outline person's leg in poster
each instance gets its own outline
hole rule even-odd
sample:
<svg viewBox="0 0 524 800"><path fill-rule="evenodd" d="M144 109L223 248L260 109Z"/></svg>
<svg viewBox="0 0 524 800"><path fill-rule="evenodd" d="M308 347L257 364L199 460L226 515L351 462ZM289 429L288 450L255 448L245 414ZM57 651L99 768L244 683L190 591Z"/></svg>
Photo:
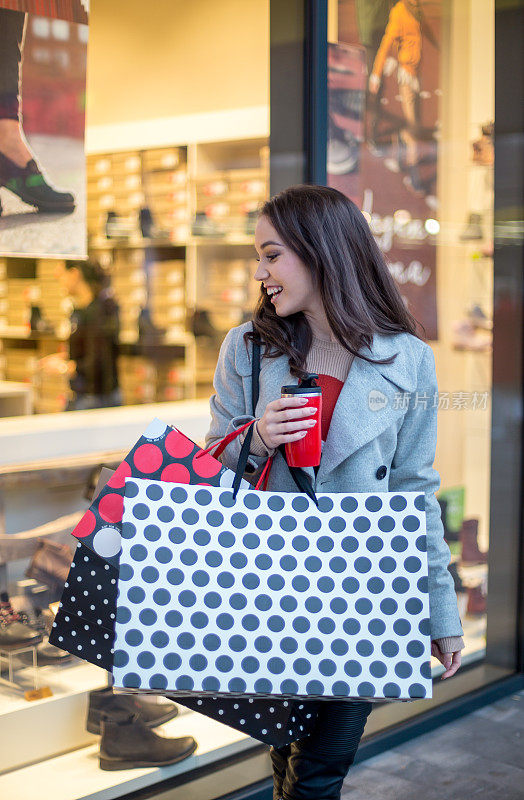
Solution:
<svg viewBox="0 0 524 800"><path fill-rule="evenodd" d="M419 90L418 79L400 67L398 71L399 91L405 124L399 133L399 139L405 149L405 159L399 151L399 162L404 161L408 177L407 185L418 193L424 191L420 179L417 165L418 161L417 132L418 128L417 109L417 97Z"/></svg>
<svg viewBox="0 0 524 800"><path fill-rule="evenodd" d="M39 211L54 212L72 212L75 207L75 199L71 193L58 191L47 182L25 140L22 129L20 117L20 107L22 76L22 65L27 15L22 12L0 9L0 188L5 187L23 200L27 204L35 206Z"/></svg>

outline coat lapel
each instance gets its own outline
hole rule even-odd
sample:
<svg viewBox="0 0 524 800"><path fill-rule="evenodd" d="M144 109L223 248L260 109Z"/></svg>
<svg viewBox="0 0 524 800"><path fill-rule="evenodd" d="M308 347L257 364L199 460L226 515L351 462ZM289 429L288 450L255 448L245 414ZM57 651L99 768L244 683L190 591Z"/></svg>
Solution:
<svg viewBox="0 0 524 800"><path fill-rule="evenodd" d="M364 346L358 351L374 359L384 359L398 352L396 359L390 364L374 365L359 358L354 359L334 409L327 438L324 444L319 470L316 479L313 466L304 469L314 486L316 480L323 480L348 457L394 423L405 412L398 400L398 392L414 392L416 385L416 376L412 367L412 361L407 354L402 335L391 335L374 333L371 352ZM290 372L287 357L283 356L276 359L262 360L262 369L266 372L261 381L261 387L268 387L269 397L261 396L261 406L265 407L270 400L279 395L281 385L297 385L298 381Z"/></svg>
<svg viewBox="0 0 524 800"><path fill-rule="evenodd" d="M400 336L374 333L371 354L364 346L359 351L374 359L383 359L398 352L396 359L390 364L375 365L358 358L354 359L335 406L323 451L317 478L322 480L353 453L376 437L397 421L398 417L405 413L397 395L402 392L413 392L416 385L416 380Z"/></svg>

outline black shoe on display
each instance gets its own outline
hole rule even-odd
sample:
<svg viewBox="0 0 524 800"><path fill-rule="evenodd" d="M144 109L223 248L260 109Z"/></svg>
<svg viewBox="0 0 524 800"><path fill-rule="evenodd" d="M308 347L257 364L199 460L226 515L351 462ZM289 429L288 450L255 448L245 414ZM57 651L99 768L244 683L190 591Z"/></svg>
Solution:
<svg viewBox="0 0 524 800"><path fill-rule="evenodd" d="M14 611L9 598L8 593L4 591L0 593L0 646L12 648L18 646L22 647L37 644L42 641L42 636L39 632L28 625L26 621L27 617Z"/></svg>
<svg viewBox="0 0 524 800"><path fill-rule="evenodd" d="M205 336L216 339L219 333L210 320L209 313L206 309L195 308L190 321L190 329L195 337Z"/></svg>
<svg viewBox="0 0 524 800"><path fill-rule="evenodd" d="M154 229L154 222L152 213L150 208L146 206L140 208L139 213L139 219L141 234L143 238L152 238Z"/></svg>
<svg viewBox="0 0 524 800"><path fill-rule="evenodd" d="M60 192L47 183L35 160L31 159L24 167L20 167L16 163L0 152L0 187L4 187L16 195L24 202L37 208L39 212L72 212L75 208L75 198L70 192Z"/></svg>
<svg viewBox="0 0 524 800"><path fill-rule="evenodd" d="M101 738L99 760L100 768L109 771L124 769L159 767L175 763L188 757L196 750L198 745L194 738L190 736L171 739L160 736L153 731L140 719L138 714L117 712L117 715L108 717L104 713L101 718Z"/></svg>
<svg viewBox="0 0 524 800"><path fill-rule="evenodd" d="M448 566L448 570L451 574L453 578L454 584L454 588L456 593L463 592L467 592L466 588L463 583L460 575L458 571L458 567L456 562L451 562Z"/></svg>
<svg viewBox="0 0 524 800"><path fill-rule="evenodd" d="M203 212L197 212L191 226L191 232L193 236L223 236L225 232L224 228L218 225Z"/></svg>
<svg viewBox="0 0 524 800"><path fill-rule="evenodd" d="M90 692L86 726L88 732L99 735L102 731L100 726L102 714L106 714L110 719L114 714L137 714L142 723L150 729L164 723L178 716L178 707L174 705L161 705L144 700L133 695L115 694L110 686Z"/></svg>
<svg viewBox="0 0 524 800"><path fill-rule="evenodd" d="M36 654L38 667L61 664L69 661L73 659L73 655L49 643L48 638L44 637L42 643L37 645ZM26 652L19 655L20 661L32 667L33 662L32 653Z"/></svg>
<svg viewBox="0 0 524 800"><path fill-rule="evenodd" d="M451 531L447 525L447 516L448 500L443 498L437 498L441 511L441 517L443 525L444 531L444 539L448 542L459 541L459 536L458 532Z"/></svg>
<svg viewBox="0 0 524 800"><path fill-rule="evenodd" d="M54 333L54 328L52 324L44 318L42 316L40 307L37 305L31 305L30 325L30 329L32 332L47 333Z"/></svg>
<svg viewBox="0 0 524 800"><path fill-rule="evenodd" d="M163 341L166 331L164 329L159 328L153 323L150 311L148 307L143 307L140 311L138 319L138 327L139 343L147 343Z"/></svg>

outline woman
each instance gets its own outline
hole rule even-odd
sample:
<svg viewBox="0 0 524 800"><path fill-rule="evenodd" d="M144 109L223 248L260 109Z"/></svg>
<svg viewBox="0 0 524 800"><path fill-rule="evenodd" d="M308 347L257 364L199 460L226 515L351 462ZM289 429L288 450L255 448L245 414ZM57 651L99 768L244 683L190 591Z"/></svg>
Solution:
<svg viewBox="0 0 524 800"><path fill-rule="evenodd" d="M260 396L255 412L256 423L245 478L255 485L270 454L276 455L266 488L270 491L292 492L297 490L277 446L298 440L313 423L297 398L280 399L280 386L296 382L310 372L318 373L323 392L322 456L319 468L304 468L317 492L425 491L426 507L432 652L446 667L443 678L451 677L460 666L463 641L452 577L447 568L451 554L444 540L440 509L434 494L441 482L433 466L436 444L436 377L433 350L415 334L415 321L407 309L365 219L354 203L333 188L306 185L290 187L263 205L254 234L259 265L254 277L263 284L253 320L229 330L221 347L210 404L212 421L206 440L206 447L251 419L251 338L261 338ZM333 800L340 797L341 785L353 760L372 705L367 701L323 701L314 732L280 750L270 749L274 772L274 800L283 796L288 800ZM220 456L223 464L235 470L244 434L239 434ZM398 401L403 392L408 394L408 403Z"/></svg>

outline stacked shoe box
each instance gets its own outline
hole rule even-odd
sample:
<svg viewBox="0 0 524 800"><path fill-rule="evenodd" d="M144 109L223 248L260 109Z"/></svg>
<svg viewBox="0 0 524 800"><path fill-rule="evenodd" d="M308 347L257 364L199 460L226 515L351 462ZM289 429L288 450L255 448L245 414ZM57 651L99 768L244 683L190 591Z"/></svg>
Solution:
<svg viewBox="0 0 524 800"><path fill-rule="evenodd" d="M118 359L118 372L119 384L122 392L124 405L133 405L154 402L156 398L156 369L154 364L150 360L140 356L128 355L120 355Z"/></svg>
<svg viewBox="0 0 524 800"><path fill-rule="evenodd" d="M215 173L212 178L206 177L196 178L196 211L197 219L205 217L207 224L205 228L193 232L213 235L237 234L244 235L252 235L254 228L254 214L267 197L268 187L267 175L264 170L259 168L227 170Z"/></svg>
<svg viewBox="0 0 524 800"><path fill-rule="evenodd" d="M34 409L36 413L54 413L63 411L66 409L68 401L73 395L66 375L43 375L38 371L36 371L33 379L34 399Z"/></svg>
<svg viewBox="0 0 524 800"><path fill-rule="evenodd" d="M212 321L217 330L226 332L230 327L238 324L249 301L252 290L250 283L250 261L245 259L216 259L204 264L199 276L199 304L212 309Z"/></svg>
<svg viewBox="0 0 524 800"><path fill-rule="evenodd" d="M164 231L164 237L174 242L186 242L189 235L189 203L187 165L187 149L171 147L144 151L142 155L143 175L143 183L146 206L150 209L157 234Z"/></svg>
<svg viewBox="0 0 524 800"><path fill-rule="evenodd" d="M36 372L38 357L33 349L20 348L10 343L4 342L5 372L5 380L24 383L31 383Z"/></svg>
<svg viewBox="0 0 524 800"><path fill-rule="evenodd" d="M7 278L7 325L10 327L22 327L29 331L31 308L31 303L39 299L36 283L33 279L18 277L16 278Z"/></svg>
<svg viewBox="0 0 524 800"><path fill-rule="evenodd" d="M57 269L60 269L60 263L53 260L46 260L42 259L37 262L37 281L40 291L40 306L42 317L51 324L60 337L64 328L64 323L67 323L72 310L72 302L67 296L66 292L57 279Z"/></svg>
<svg viewBox="0 0 524 800"><path fill-rule="evenodd" d="M120 251L115 255L115 259L111 269L112 279L112 287L119 306L120 330L120 341L136 341L138 337L138 320L141 308L143 308L147 300L146 279L143 263L144 259L143 251L139 249L132 249L124 251Z"/></svg>
<svg viewBox="0 0 524 800"><path fill-rule="evenodd" d="M217 363L217 360L220 347L220 340L213 341L203 337L198 340L197 355L196 388L196 397L200 399L208 397L213 393L213 379Z"/></svg>
<svg viewBox="0 0 524 800"><path fill-rule="evenodd" d="M8 304L7 297L7 286L6 277L7 271L5 259L0 259L0 330L6 327L7 323L7 308ZM0 339L0 380L5 380L6 376L6 360L5 356L4 343L2 339Z"/></svg>
<svg viewBox="0 0 524 800"><path fill-rule="evenodd" d="M142 168L140 155L137 151L105 155L89 156L87 160L87 215L88 235L97 238L105 238L108 211L117 213L122 231L130 235L139 233L138 211L144 202L141 177Z"/></svg>
<svg viewBox="0 0 524 800"><path fill-rule="evenodd" d="M6 326L7 322L7 309L8 305L7 296L7 290L6 273L7 273L5 260L0 259L0 329Z"/></svg>
<svg viewBox="0 0 524 800"><path fill-rule="evenodd" d="M188 380L184 359L174 359L157 366L157 376L156 399L159 402L185 399L185 384Z"/></svg>
<svg viewBox="0 0 524 800"><path fill-rule="evenodd" d="M154 325L171 333L184 333L186 324L185 277L185 262L181 260L156 261L150 268L150 307L152 319Z"/></svg>

